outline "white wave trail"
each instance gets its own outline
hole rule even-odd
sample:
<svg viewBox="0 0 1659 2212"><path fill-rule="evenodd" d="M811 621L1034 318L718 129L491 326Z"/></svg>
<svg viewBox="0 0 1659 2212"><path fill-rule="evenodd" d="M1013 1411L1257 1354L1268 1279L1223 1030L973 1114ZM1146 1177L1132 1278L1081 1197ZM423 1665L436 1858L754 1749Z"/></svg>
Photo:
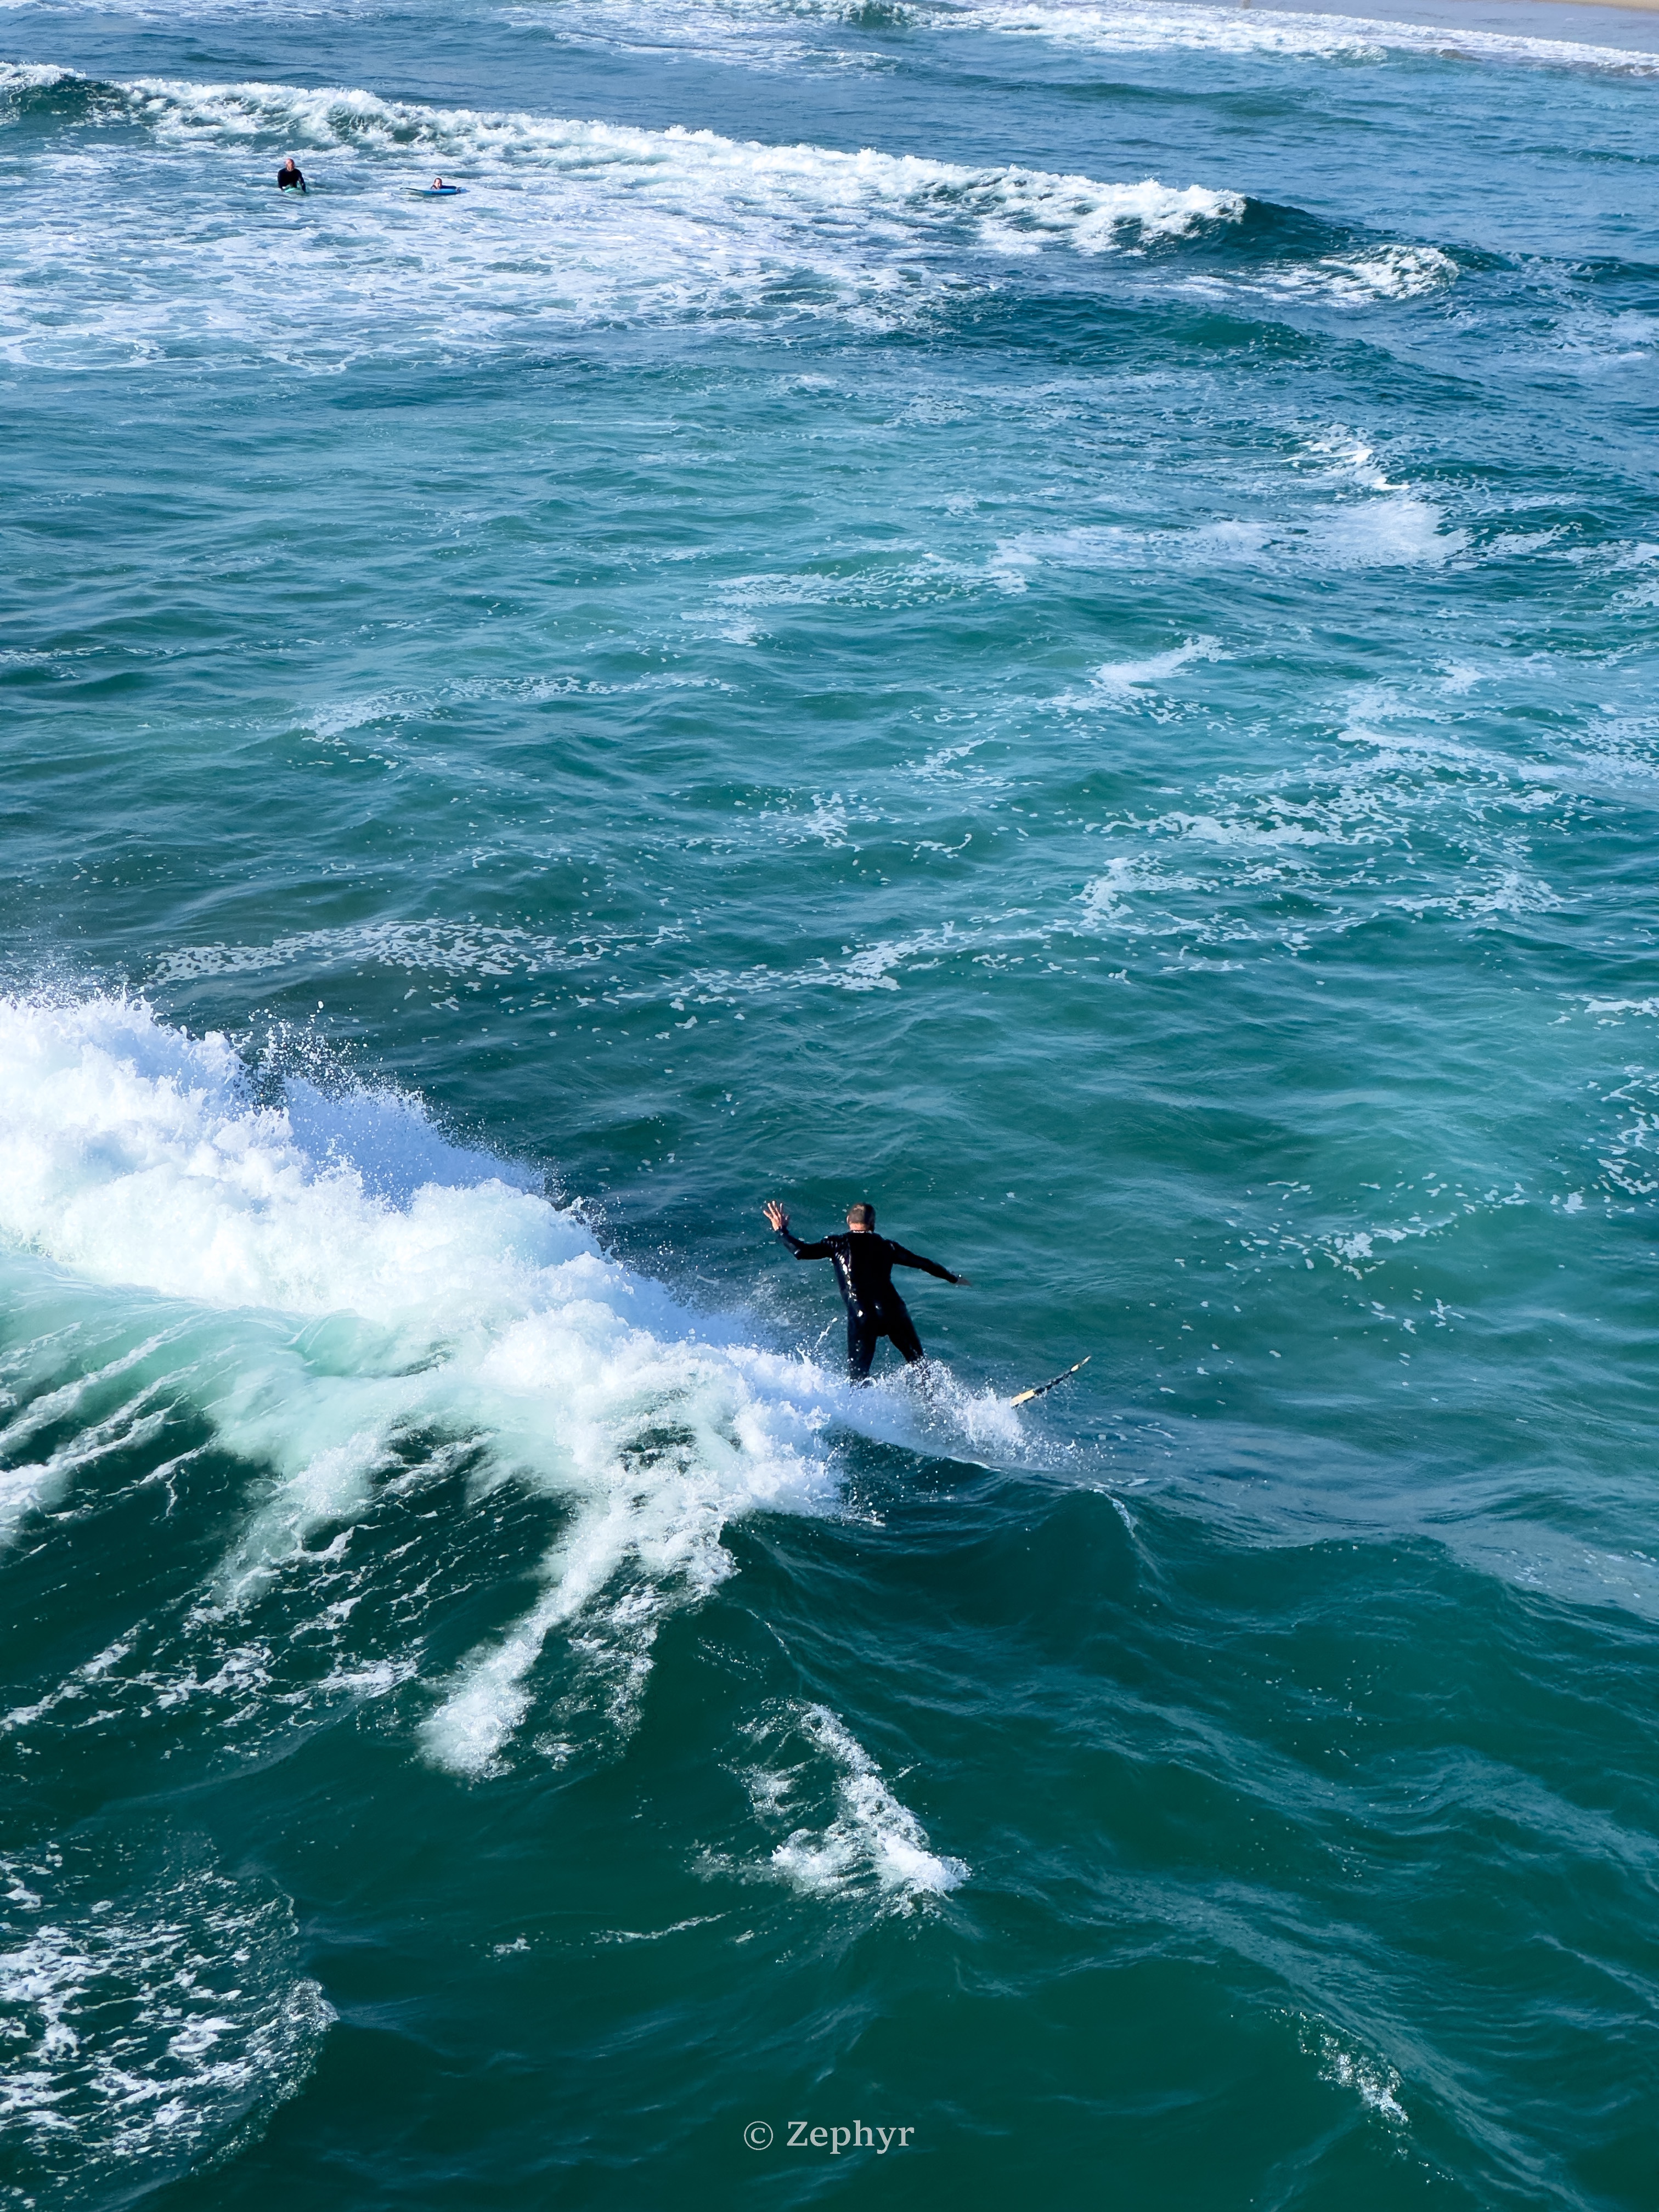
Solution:
<svg viewBox="0 0 1659 2212"><path fill-rule="evenodd" d="M242 1064L222 1037L193 1038L159 1020L144 1003L103 997L58 1005L0 998L0 1241L88 1281L181 1302L233 1341L234 1358L213 1363L210 1413L228 1448L276 1470L277 1486L252 1514L219 1573L210 1602L233 1613L302 1553L312 1533L361 1518L401 1438L420 1431L465 1438L485 1457L485 1481L515 1478L568 1503L573 1518L544 1568L544 1595L518 1624L464 1661L423 1734L429 1756L459 1773L488 1771L530 1707L525 1679L556 1626L590 1649L613 1717L626 1725L663 1612L708 1592L731 1568L720 1534L727 1520L755 1508L822 1510L836 1496L825 1429L835 1420L900 1440L912 1426L902 1397L878 1389L857 1394L801 1362L745 1343L738 1327L697 1318L656 1284L605 1256L580 1218L536 1195L505 1163L450 1145L410 1099L358 1090L337 1100L292 1079L280 1109L253 1102Z"/></svg>
<svg viewBox="0 0 1659 2212"><path fill-rule="evenodd" d="M896 1796L875 1761L841 1719L821 1703L777 1711L748 1731L767 1754L744 1776L756 1816L766 1828L787 1824L787 1832L763 1861L740 1868L748 1877L785 1881L804 1894L824 1898L861 1893L887 1899L891 1909L908 1913L923 1899L945 1894L969 1877L970 1869L959 1860L935 1853L918 1817Z"/></svg>
<svg viewBox="0 0 1659 2212"><path fill-rule="evenodd" d="M1154 688L1194 660L1212 660L1222 656L1218 642L1206 637L1189 638L1182 646L1144 659L1102 665L1094 672L1093 683L1101 691L1129 693Z"/></svg>
<svg viewBox="0 0 1659 2212"><path fill-rule="evenodd" d="M1094 258L1241 216L1240 195L1146 179L1121 184L1017 167L975 168L909 155L734 141L708 131L651 131L526 113L485 112L385 100L362 90L145 79L85 90L100 119L136 126L113 153L70 160L52 144L13 185L16 222L0 263L9 357L66 366L160 357L274 358L320 370L396 350L470 353L603 319L828 316L886 326L928 312L1007 262L1054 249ZM302 207L280 202L272 186L276 157L296 149L319 190ZM441 207L413 204L403 189L440 169L465 183L465 198ZM40 70L0 65L0 101L23 97L46 80Z"/></svg>
<svg viewBox="0 0 1659 2212"><path fill-rule="evenodd" d="M72 1442L49 1452L42 1461L18 1460L38 1432L61 1421L74 1419L102 1386L137 1367L161 1346L161 1338L153 1337L112 1358L91 1373L34 1397L22 1414L0 1423L0 1548L4 1547L26 1516L56 1503L81 1469L113 1450L149 1441L161 1428L161 1414L148 1404L149 1390L144 1387L112 1415L83 1423Z"/></svg>
<svg viewBox="0 0 1659 2212"><path fill-rule="evenodd" d="M1329 13L1194 4L1192 0L1158 5L1158 0L965 0L965 3L939 9L930 19L935 25L1037 38L1104 53L1185 51L1248 56L1270 55L1349 64L1384 62L1391 53L1418 54L1450 61L1482 61L1570 68L1632 76L1659 75L1659 58L1650 52L1456 25L1413 23Z"/></svg>
<svg viewBox="0 0 1659 2212"><path fill-rule="evenodd" d="M801 1729L837 1768L837 1814L822 1835L798 1830L774 1850L772 1863L776 1870L808 1892L839 1889L867 1869L883 1891L899 1891L908 1899L919 1894L947 1893L966 1879L969 1870L963 1862L933 1853L920 1821L891 1792L872 1757L828 1708L816 1705L803 1711Z"/></svg>

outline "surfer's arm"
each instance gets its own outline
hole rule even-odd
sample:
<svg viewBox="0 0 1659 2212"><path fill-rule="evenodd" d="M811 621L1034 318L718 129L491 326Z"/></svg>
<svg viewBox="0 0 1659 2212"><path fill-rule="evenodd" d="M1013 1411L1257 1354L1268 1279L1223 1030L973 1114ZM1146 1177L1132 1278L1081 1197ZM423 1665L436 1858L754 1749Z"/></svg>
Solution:
<svg viewBox="0 0 1659 2212"><path fill-rule="evenodd" d="M797 1259L814 1260L833 1257L833 1249L828 1242L809 1244L796 1237L789 1230L787 1214L781 1202L771 1200L762 1208L769 1224L776 1234L788 1247Z"/></svg>
<svg viewBox="0 0 1659 2212"><path fill-rule="evenodd" d="M915 1254L902 1247L894 1245L890 1248L893 1263L921 1270L953 1285L966 1283L967 1278L954 1273L932 1260Z"/></svg>
<svg viewBox="0 0 1659 2212"><path fill-rule="evenodd" d="M833 1258L832 1246L825 1241L810 1243L798 1238L785 1226L775 1232L791 1250L797 1260L806 1261Z"/></svg>

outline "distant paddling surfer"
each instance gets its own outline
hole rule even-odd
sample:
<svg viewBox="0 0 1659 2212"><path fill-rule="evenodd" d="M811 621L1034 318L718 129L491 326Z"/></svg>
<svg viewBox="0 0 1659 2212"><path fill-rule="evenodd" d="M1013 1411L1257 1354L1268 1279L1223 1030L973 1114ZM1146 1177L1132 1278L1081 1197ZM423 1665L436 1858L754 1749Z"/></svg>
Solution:
<svg viewBox="0 0 1659 2212"><path fill-rule="evenodd" d="M298 189L304 197L307 192L306 179L294 157L290 155L277 173L277 183L279 190Z"/></svg>
<svg viewBox="0 0 1659 2212"><path fill-rule="evenodd" d="M926 1358L912 1319L890 1279L894 1266L914 1267L954 1285L967 1285L968 1279L876 1234L874 1208L865 1202L853 1206L847 1214L848 1233L832 1235L814 1243L805 1243L790 1233L787 1211L775 1200L763 1206L766 1219L799 1261L832 1259L847 1312L848 1371L854 1381L867 1381L878 1340L887 1335L909 1365Z"/></svg>

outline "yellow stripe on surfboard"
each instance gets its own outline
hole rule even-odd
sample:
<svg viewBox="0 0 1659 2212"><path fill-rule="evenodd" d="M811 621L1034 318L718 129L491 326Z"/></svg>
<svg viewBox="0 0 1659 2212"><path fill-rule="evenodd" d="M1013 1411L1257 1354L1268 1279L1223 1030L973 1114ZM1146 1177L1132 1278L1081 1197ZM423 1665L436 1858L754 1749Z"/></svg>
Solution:
<svg viewBox="0 0 1659 2212"><path fill-rule="evenodd" d="M1022 1391L1009 1401L1010 1406L1018 1407L1041 1396L1078 1373L1085 1366L1089 1364L1092 1355L1085 1355L1084 1358L1060 1374L1044 1382Z"/></svg>

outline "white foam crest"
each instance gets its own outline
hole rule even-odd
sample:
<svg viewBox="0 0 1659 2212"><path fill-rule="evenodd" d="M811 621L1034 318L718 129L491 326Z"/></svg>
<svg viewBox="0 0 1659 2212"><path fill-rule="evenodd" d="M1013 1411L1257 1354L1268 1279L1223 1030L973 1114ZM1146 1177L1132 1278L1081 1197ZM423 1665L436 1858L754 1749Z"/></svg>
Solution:
<svg viewBox="0 0 1659 2212"><path fill-rule="evenodd" d="M1481 888L1449 897L1440 903L1445 912L1479 919L1560 912L1568 902L1540 878L1523 866L1506 866L1493 870Z"/></svg>
<svg viewBox="0 0 1659 2212"><path fill-rule="evenodd" d="M435 1763L464 1776L477 1777L495 1770L502 1746L523 1720L532 1699L525 1680L554 1627L571 1620L592 1600L628 1555L630 1516L619 1500L583 1516L568 1540L548 1557L543 1570L550 1585L535 1605L504 1637L475 1652L459 1669L441 1705L422 1729L424 1744Z"/></svg>
<svg viewBox="0 0 1659 2212"><path fill-rule="evenodd" d="M437 1764L469 1778L498 1771L502 1747L526 1716L532 1699L527 1680L554 1629L568 1630L582 1672L536 1747L561 1764L573 1747L559 1729L597 1704L611 1729L625 1735L633 1725L651 1665L650 1653L663 1618L678 1605L701 1600L732 1571L732 1561L718 1537L725 1511L706 1480L701 1499L687 1496L684 1468L677 1479L659 1476L651 1497L613 1498L583 1511L543 1565L545 1590L537 1604L503 1636L480 1647L461 1664L422 1732L428 1754Z"/></svg>
<svg viewBox="0 0 1659 2212"><path fill-rule="evenodd" d="M1296 866L1298 851L1334 844L1379 842L1380 834L1364 809L1359 823L1345 823L1330 805L1286 806L1267 800L1252 815L1239 811L1230 815L1172 810L1158 817L1148 827L1154 835L1178 839L1189 847L1204 846L1251 856L1267 855Z"/></svg>
<svg viewBox="0 0 1659 2212"><path fill-rule="evenodd" d="M1368 2110L1396 2126L1408 2125L1408 2114L1399 2100L1402 2077L1386 2062L1346 2042L1325 2023L1304 2019L1299 2022L1299 2038L1304 2054L1317 2060L1320 2078L1329 2084L1354 2091Z"/></svg>
<svg viewBox="0 0 1659 2212"><path fill-rule="evenodd" d="M22 1411L0 1428L0 1455L11 1458L44 1429L66 1419L77 1419L85 1401L109 1382L126 1376L161 1346L164 1338L156 1334L133 1346L95 1369L64 1384L32 1398Z"/></svg>
<svg viewBox="0 0 1659 2212"><path fill-rule="evenodd" d="M825 1705L811 1705L797 1709L794 1728L812 1749L830 1762L834 1778L835 1814L823 1828L799 1826L770 1853L767 1871L807 1895L823 1898L870 1889L906 1911L924 1897L945 1894L968 1879L971 1869L961 1861L933 1853L921 1822L893 1794L877 1764L841 1720ZM786 1814L798 1777L763 1767L750 1778L751 1798L763 1818Z"/></svg>
<svg viewBox="0 0 1659 2212"><path fill-rule="evenodd" d="M100 1283L134 1285L211 1307L263 1307L312 1316L343 1309L393 1324L436 1305L448 1276L458 1319L489 1311L505 1287L468 1266L465 1192L485 1211L534 1204L507 1187L501 1164L449 1146L415 1105L392 1093L330 1101L302 1081L290 1084L288 1109L264 1109L249 1102L242 1064L222 1036L195 1040L159 1022L143 1003L101 999L60 1006L0 999L0 1234ZM537 1263L580 1267L592 1250L585 1231L549 1208L526 1218ZM409 1195L404 1206L386 1206L370 1194L378 1187Z"/></svg>
<svg viewBox="0 0 1659 2212"><path fill-rule="evenodd" d="M1194 660L1212 660L1223 657L1218 643L1211 638L1190 638L1179 647L1141 659L1104 664L1095 670L1091 682L1103 692L1127 694L1158 687Z"/></svg>
<svg viewBox="0 0 1659 2212"><path fill-rule="evenodd" d="M927 313L969 282L992 281L1008 258L1057 247L1088 258L1239 217L1240 196L1146 180L1118 184L1014 167L976 169L912 155L738 142L708 131L647 131L602 123L386 101L362 90L141 79L107 90L145 133L111 162L53 138L21 180L29 219L13 231L6 355L69 367L120 359L277 357L298 368L337 368L363 355L532 343L562 325L632 318L827 315L888 325ZM275 192L273 161L294 148L319 190L299 206ZM464 198L416 207L405 191L439 168L466 185ZM140 190L150 165L167 169L165 198ZM123 224L100 219L118 191Z"/></svg>
<svg viewBox="0 0 1659 2212"><path fill-rule="evenodd" d="M859 1397L798 1363L737 1344L696 1352L637 1330L584 1359L571 1358L566 1321L543 1315L505 1332L482 1366L505 1455L534 1449L534 1431L517 1426L513 1411L552 1369L560 1373L561 1446L570 1467L562 1486L586 1501L542 1565L544 1593L526 1615L463 1661L422 1734L434 1761L466 1777L490 1773L531 1707L530 1678L553 1631L567 1631L587 1679L567 1700L567 1710L589 1704L594 1686L610 1726L625 1732L634 1721L660 1621L676 1607L701 1601L733 1571L720 1533L737 1513L762 1506L801 1510L830 1502L829 1471L819 1436L832 1418L890 1437L914 1442L927 1425L926 1409L909 1406L901 1382ZM570 1747L555 1733L538 1746L557 1759Z"/></svg>
<svg viewBox="0 0 1659 2212"><path fill-rule="evenodd" d="M81 1698L125 1659L132 1649L132 1639L122 1637L83 1663L54 1689L32 1705L11 1708L0 1720L0 1734L27 1727L64 1703Z"/></svg>
<svg viewBox="0 0 1659 2212"><path fill-rule="evenodd" d="M1278 54L1313 58L1381 62L1386 55L1378 25L1353 19L1251 9L1249 12L1194 5L1100 5L996 4L957 7L935 19L941 24L1047 40L1102 53L1163 52L1171 50L1246 55Z"/></svg>
<svg viewBox="0 0 1659 2212"><path fill-rule="evenodd" d="M838 791L825 797L816 793L811 795L811 814L781 809L769 819L779 842L787 845L814 842L835 850L844 847L850 842L848 805ZM867 815L860 817L864 820L876 818Z"/></svg>
<svg viewBox="0 0 1659 2212"><path fill-rule="evenodd" d="M537 183L558 176L599 180L611 191L702 219L758 214L799 223L888 218L925 222L963 216L1024 244L1059 237L1086 253L1107 250L1126 228L1154 234L1181 234L1206 222L1238 219L1243 197L1194 186L1170 189L1154 179L1123 185L1012 166L977 169L912 155L733 141L708 130L649 131L598 122L387 102L362 90L301 89L264 83L214 86L141 79L127 88L135 106L161 138L195 143L274 137L324 149L343 148L465 158Z"/></svg>
<svg viewBox="0 0 1659 2212"><path fill-rule="evenodd" d="M1150 896L1159 901L1209 887L1189 875L1168 873L1157 859L1141 855L1115 856L1103 872L1091 880L1079 896L1082 910L1079 927L1085 931L1103 930L1137 937L1166 935L1192 927L1189 921L1139 902Z"/></svg>
<svg viewBox="0 0 1659 2212"><path fill-rule="evenodd" d="M1026 532L999 544L988 563L988 580L1006 592L1024 592L1032 572L1049 568L1109 572L1129 569L1167 574L1186 568L1239 566L1268 570L1441 566L1470 550L1468 532L1450 526L1436 502L1407 487L1378 481L1276 520L1226 519L1182 530L1141 531L1119 526ZM1054 703L1073 708L1083 702L1070 692Z"/></svg>
<svg viewBox="0 0 1659 2212"><path fill-rule="evenodd" d="M255 1103L241 1064L222 1037L190 1038L129 999L54 1004L0 999L0 1237L91 1280L185 1301L237 1355L212 1361L206 1410L225 1443L275 1474L219 1571L205 1617L247 1604L327 1526L347 1530L375 1504L380 1479L408 1438L467 1437L493 1481L512 1477L569 1503L571 1522L544 1565L544 1595L520 1621L475 1651L450 1683L424 1738L429 1756L463 1774L487 1772L529 1711L531 1672L556 1627L611 1685L602 1702L617 1726L629 1723L661 1614L707 1593L731 1567L719 1536L727 1520L752 1510L821 1510L836 1495L826 1431L841 1423L894 1442L915 1442L927 1422L901 1387L857 1390L805 1363L746 1343L738 1325L696 1317L664 1288L605 1256L580 1218L532 1194L503 1163L450 1145L410 1099L348 1089L338 1099L294 1080L282 1108Z"/></svg>
<svg viewBox="0 0 1659 2212"><path fill-rule="evenodd" d="M70 1486L75 1474L118 1450L141 1449L160 1433L167 1418L167 1409L149 1405L149 1388L112 1414L80 1431L42 1461L0 1468L0 1548L9 1543L22 1519L57 1503ZM68 1400L78 1395L73 1385L51 1396ZM5 1449L9 1439L0 1434L0 1449Z"/></svg>
<svg viewBox="0 0 1659 2212"><path fill-rule="evenodd" d="M1332 297L1361 305L1375 299L1395 301L1420 297L1443 289L1457 279L1457 264L1449 256L1437 247L1395 243L1350 256L1328 256L1315 265Z"/></svg>
<svg viewBox="0 0 1659 2212"><path fill-rule="evenodd" d="M1328 510L1297 533L1322 563L1333 568L1438 567L1468 550L1468 532L1446 527L1443 515L1432 501L1403 490L1382 496L1353 501Z"/></svg>
<svg viewBox="0 0 1659 2212"><path fill-rule="evenodd" d="M1311 261L1279 263L1233 276L1207 272L1188 280L1195 289L1213 292L1235 291L1261 293L1286 300L1304 296L1358 310L1381 302L1398 302L1426 297L1445 290L1458 279L1456 261L1437 246L1395 241L1358 252L1329 254Z"/></svg>
<svg viewBox="0 0 1659 2212"><path fill-rule="evenodd" d="M356 1522L373 1501L374 1476L396 1462L381 1432L367 1427L339 1444L325 1445L264 1502L249 1522L218 1576L214 1594L221 1608L234 1611L258 1594L282 1565L307 1548L311 1538L324 1528ZM253 1442L252 1425L244 1419L238 1432L245 1449ZM289 1433L273 1443L292 1446L292 1417L283 1425Z"/></svg>
<svg viewBox="0 0 1659 2212"><path fill-rule="evenodd" d="M394 694L383 694L313 708L305 719L305 726L314 738L325 742L385 720L395 718L405 710L405 702Z"/></svg>
<svg viewBox="0 0 1659 2212"><path fill-rule="evenodd" d="M1659 61L1650 52L1476 29L1355 18L1347 15L1188 4L1001 4L993 1L938 11L933 22L1044 40L1105 53L1188 51L1250 56L1270 55L1349 64L1382 64L1391 53L1407 53L1454 61L1508 62L1638 76L1659 75Z"/></svg>
<svg viewBox="0 0 1659 2212"><path fill-rule="evenodd" d="M78 73L70 69L52 64L0 62L0 99L15 99L32 91L46 90L63 83L81 81Z"/></svg>

